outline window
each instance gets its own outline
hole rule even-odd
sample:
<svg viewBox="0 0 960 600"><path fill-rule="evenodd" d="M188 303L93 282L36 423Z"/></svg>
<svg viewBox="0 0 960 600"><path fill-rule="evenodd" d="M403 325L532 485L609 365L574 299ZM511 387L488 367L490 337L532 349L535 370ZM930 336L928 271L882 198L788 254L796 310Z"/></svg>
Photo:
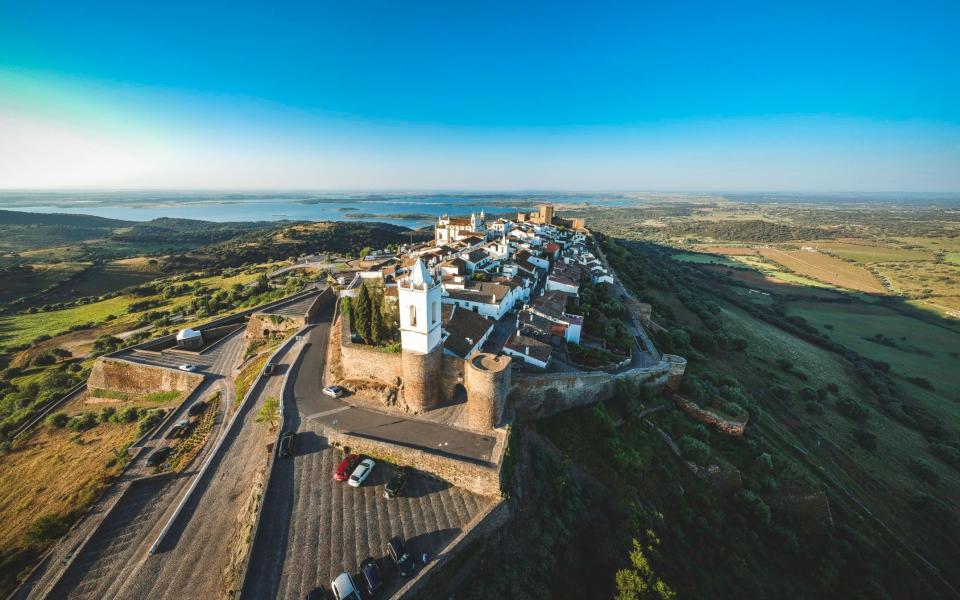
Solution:
<svg viewBox="0 0 960 600"><path fill-rule="evenodd" d="M431 323L435 323L440 320L440 316L438 304L435 300L432 304L433 319L432 319Z"/></svg>
<svg viewBox="0 0 960 600"><path fill-rule="evenodd" d="M415 305L410 305L409 310L409 314L410 314L409 318L411 327L417 327L417 314Z"/></svg>

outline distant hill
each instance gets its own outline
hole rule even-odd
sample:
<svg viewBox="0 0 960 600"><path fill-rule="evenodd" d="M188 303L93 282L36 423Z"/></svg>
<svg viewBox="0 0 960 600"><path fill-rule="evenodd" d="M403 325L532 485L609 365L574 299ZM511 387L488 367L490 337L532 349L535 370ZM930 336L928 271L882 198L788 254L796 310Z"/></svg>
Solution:
<svg viewBox="0 0 960 600"><path fill-rule="evenodd" d="M0 226L7 225L67 226L85 228L113 228L133 225L134 222L88 215L63 213L35 213L18 211L0 210Z"/></svg>

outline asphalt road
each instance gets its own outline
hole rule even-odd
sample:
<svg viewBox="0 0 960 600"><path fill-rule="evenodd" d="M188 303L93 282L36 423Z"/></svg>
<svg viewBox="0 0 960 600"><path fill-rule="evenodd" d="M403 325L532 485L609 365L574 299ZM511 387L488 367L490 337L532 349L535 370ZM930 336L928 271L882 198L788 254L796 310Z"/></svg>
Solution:
<svg viewBox="0 0 960 600"><path fill-rule="evenodd" d="M193 396L199 398L219 389L222 393L215 424L201 454L196 457L188 469L177 476L135 481L116 509L91 538L48 595L52 598L131 598L156 597L151 589L149 594L142 594L140 582L146 581L155 565L161 561L147 561L147 552L171 514L175 505L227 424L226 408L232 405L233 390L224 377L238 365L244 347L242 332L238 332L212 351L208 376ZM167 426L154 434L146 445L148 449L128 471L126 478L149 475L153 470L145 466L143 456L163 444L169 430L188 410L191 400L169 421ZM184 597L182 589L171 597Z"/></svg>
<svg viewBox="0 0 960 600"><path fill-rule="evenodd" d="M300 420L329 426L347 433L383 440L407 446L416 447L466 460L482 462L491 460L497 440L494 436L454 429L440 424L401 417L350 406L323 394L323 375L330 323L328 315L325 322L316 325L305 335L308 346L302 359L291 376L296 378L294 389L294 403Z"/></svg>

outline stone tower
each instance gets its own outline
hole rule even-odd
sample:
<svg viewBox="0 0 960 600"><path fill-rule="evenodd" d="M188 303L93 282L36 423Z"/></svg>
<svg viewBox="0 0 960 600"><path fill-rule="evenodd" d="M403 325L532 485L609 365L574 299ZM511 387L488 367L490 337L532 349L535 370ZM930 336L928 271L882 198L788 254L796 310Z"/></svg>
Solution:
<svg viewBox="0 0 960 600"><path fill-rule="evenodd" d="M404 400L409 407L417 412L435 407L438 403L438 386L443 353L441 323L441 286L431 275L422 260L418 259L410 273L398 282L398 302L399 306L402 354Z"/></svg>

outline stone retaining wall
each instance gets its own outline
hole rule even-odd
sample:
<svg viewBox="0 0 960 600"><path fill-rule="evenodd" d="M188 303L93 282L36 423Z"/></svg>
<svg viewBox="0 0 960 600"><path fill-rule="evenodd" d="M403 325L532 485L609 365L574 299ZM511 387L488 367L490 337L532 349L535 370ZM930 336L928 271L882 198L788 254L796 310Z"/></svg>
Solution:
<svg viewBox="0 0 960 600"><path fill-rule="evenodd" d="M164 391L181 391L189 395L204 379L203 375L161 367L135 363L121 359L101 357L94 364L87 382L88 389L101 389L117 391L140 395Z"/></svg>
<svg viewBox="0 0 960 600"><path fill-rule="evenodd" d="M466 461L388 442L344 433L325 426L323 434L331 445L341 447L349 447L351 452L366 454L400 465L410 466L438 477L456 486L486 497L500 497L499 466L488 463L480 464Z"/></svg>
<svg viewBox="0 0 960 600"><path fill-rule="evenodd" d="M747 417L736 419L724 416L708 408L702 407L695 403L677 394L673 394L674 403L689 416L694 419L703 423L714 426L720 431L732 436L741 436L748 421Z"/></svg>

